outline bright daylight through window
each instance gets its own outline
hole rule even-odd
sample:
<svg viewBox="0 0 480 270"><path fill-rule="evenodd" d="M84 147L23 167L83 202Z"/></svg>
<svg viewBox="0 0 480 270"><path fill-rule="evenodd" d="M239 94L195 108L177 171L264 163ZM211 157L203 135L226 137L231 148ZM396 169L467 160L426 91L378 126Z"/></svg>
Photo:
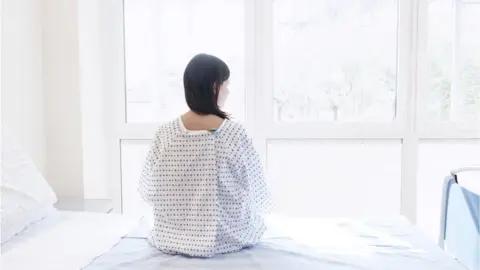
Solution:
<svg viewBox="0 0 480 270"><path fill-rule="evenodd" d="M276 0L274 4L274 45L275 93L274 98L276 119L280 121L291 122L340 121L391 121L395 118L397 85L397 0L374 1L300 0Z"/></svg>
<svg viewBox="0 0 480 270"><path fill-rule="evenodd" d="M224 60L231 69L230 95L226 110L248 126L265 165L272 191L277 200L277 212L290 215L333 216L403 214L415 221L433 238L437 238L443 177L453 167L480 163L480 1L474 0L174 0L124 0L124 32L113 45L124 44L120 58L125 58L125 95L118 89L122 117L115 134L115 160L122 160L116 168L122 178L118 203L126 213L137 212L143 205L135 190L139 173L153 133L159 125L173 119L186 111L182 82L184 69L191 57L198 53L214 54Z"/></svg>
<svg viewBox="0 0 480 270"><path fill-rule="evenodd" d="M210 0L206 1L190 0L161 1L153 0L125 1L125 49L127 100L127 122L164 122L170 120L186 110L182 81L184 68L192 56L200 52L214 54L227 62L232 71L232 76L230 80L231 98L227 107L237 119L244 120L244 67L245 63L244 46L244 25L243 0Z"/></svg>
<svg viewBox="0 0 480 270"><path fill-rule="evenodd" d="M480 22L480 4L467 1L439 0L429 0L428 13L428 35L427 39L428 61L428 102L425 107L428 119L436 121L480 121L480 36L479 32Z"/></svg>

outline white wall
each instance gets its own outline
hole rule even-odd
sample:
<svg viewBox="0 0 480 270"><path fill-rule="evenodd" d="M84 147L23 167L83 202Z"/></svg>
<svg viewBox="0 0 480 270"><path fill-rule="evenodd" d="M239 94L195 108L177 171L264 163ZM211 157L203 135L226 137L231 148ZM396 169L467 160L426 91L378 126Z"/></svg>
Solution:
<svg viewBox="0 0 480 270"><path fill-rule="evenodd" d="M43 79L47 143L47 173L46 177L59 197L83 197L83 168L82 145L82 129L80 83L78 51L78 45L77 1L53 0L44 0L42 4L43 46Z"/></svg>
<svg viewBox="0 0 480 270"><path fill-rule="evenodd" d="M42 5L43 17L43 64L47 145L48 172L47 177L57 193L58 197L109 198L105 171L106 167L102 82L100 12L100 0L44 0Z"/></svg>
<svg viewBox="0 0 480 270"><path fill-rule="evenodd" d="M78 26L79 48L78 54L79 58L80 78L81 108L82 117L83 175L84 198L109 198L106 168L107 164L106 160L105 143L104 104L103 77L101 45L102 30L101 23L101 1L95 0L82 0L78 2Z"/></svg>
<svg viewBox="0 0 480 270"><path fill-rule="evenodd" d="M103 106L104 102L102 90L101 43L102 37L100 1L96 0L3 0L2 53L2 122L7 124L18 137L20 141L60 198L64 197L109 198L109 194L106 173L106 165Z"/></svg>
<svg viewBox="0 0 480 270"><path fill-rule="evenodd" d="M3 0L2 29L2 82L1 86L2 96L2 123L7 125L19 139L25 149L41 172L45 174L47 169L46 152L46 141L44 123L44 115L42 81L42 34L40 4L41 0Z"/></svg>

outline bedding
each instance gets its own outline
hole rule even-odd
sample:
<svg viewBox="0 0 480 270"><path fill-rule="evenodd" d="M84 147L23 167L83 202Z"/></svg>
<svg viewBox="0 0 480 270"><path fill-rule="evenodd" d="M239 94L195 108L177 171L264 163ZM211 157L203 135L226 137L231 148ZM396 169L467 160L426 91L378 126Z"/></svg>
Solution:
<svg viewBox="0 0 480 270"><path fill-rule="evenodd" d="M26 229L30 226L36 222L41 220L51 214L57 210L52 206L46 206L44 207L39 207L33 211L26 213L21 213L16 215L10 213L2 215L2 217L5 216L6 221L2 221L1 236L2 240L2 244L6 243L16 235Z"/></svg>
<svg viewBox="0 0 480 270"><path fill-rule="evenodd" d="M126 270L149 269L247 269L251 270L270 269L280 270L293 269L311 270L309 269L409 269L436 270L449 269L456 270L467 269L421 234L403 218L388 218L363 220L349 219L335 219L293 218L272 216L267 219L269 228L262 243L254 247L235 253L217 256L211 259L198 259L163 254L148 244L146 239L150 223L145 219L140 222L136 219L118 215L57 211L26 229L6 243L2 244L1 269L14 269L18 270L31 269L83 269L87 270L114 269Z"/></svg>
<svg viewBox="0 0 480 270"><path fill-rule="evenodd" d="M79 212L64 212L58 211L53 214L32 225L1 246L2 251L1 258L1 269L29 270L33 269L66 270L71 270L81 269L91 262L95 257L105 253L138 224L138 220L124 216Z"/></svg>
<svg viewBox="0 0 480 270"><path fill-rule="evenodd" d="M294 269L310 270L317 269L382 269L408 269L437 270L446 269L459 270L465 268L440 250L437 246L432 244L419 233L403 218L365 221L342 219L335 220L321 219L304 219L270 218L268 223L277 229L270 231L263 242L258 246L236 253L218 256L207 260L165 255L148 245L144 238L146 230L145 226L132 233L122 240L109 252L93 261L85 270L116 269L162 269L248 269L252 270L269 269L281 270Z"/></svg>
<svg viewBox="0 0 480 270"><path fill-rule="evenodd" d="M280 270L295 269L309 270L318 269L376 269L380 270L393 269L407 269L436 270L448 269L455 270L466 270L463 266L454 259L450 257L419 232L405 218L393 218L364 220L346 219L329 219L272 217L267 219L270 228L261 244L237 253L216 256L211 259L198 259L163 254L152 247L146 241L148 225L144 220L139 227L124 238L108 252L94 260L85 270L115 269L122 270L155 269L219 269L247 269L251 270L270 269Z"/></svg>
<svg viewBox="0 0 480 270"><path fill-rule="evenodd" d="M26 228L31 224L40 220L45 217L53 211L53 205L57 199L55 194L49 185L30 160L12 134L4 127L2 130L2 158L1 205L1 243L5 242Z"/></svg>
<svg viewBox="0 0 480 270"><path fill-rule="evenodd" d="M379 269L465 270L463 266L427 239L403 218L389 218L364 220L342 219L293 218L272 216L267 219L269 228L262 243L254 247L235 253L217 256L210 259L198 259L163 254L148 244L146 239L149 226L149 222L145 219L141 221L123 216L87 213L58 212L31 226L2 246L2 269L58 269L67 270L71 269L100 270L110 269L121 270L156 269L162 270L171 269L245 269L249 270L272 269L278 270L297 269L307 270L320 269Z"/></svg>

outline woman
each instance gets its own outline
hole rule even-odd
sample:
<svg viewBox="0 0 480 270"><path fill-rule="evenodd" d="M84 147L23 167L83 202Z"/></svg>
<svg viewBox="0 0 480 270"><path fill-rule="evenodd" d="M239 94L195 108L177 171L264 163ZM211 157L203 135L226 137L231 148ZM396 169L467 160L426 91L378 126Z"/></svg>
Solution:
<svg viewBox="0 0 480 270"><path fill-rule="evenodd" d="M259 157L254 149L245 129L238 123L229 120L229 115L221 109L229 92L228 87L230 72L228 66L221 60L211 55L201 54L194 57L187 66L183 77L186 101L190 111L173 121L160 127L155 136L143 170L139 185L139 193L152 208L154 220L154 225L149 238L150 243L165 253L187 255L197 257L209 257L222 253L233 252L257 244L266 229L262 215L270 208L270 199Z"/></svg>

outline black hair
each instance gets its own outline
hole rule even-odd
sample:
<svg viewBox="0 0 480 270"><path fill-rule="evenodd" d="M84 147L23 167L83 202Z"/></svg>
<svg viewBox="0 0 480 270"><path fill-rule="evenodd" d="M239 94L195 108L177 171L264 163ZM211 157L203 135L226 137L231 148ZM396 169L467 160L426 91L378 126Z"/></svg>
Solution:
<svg viewBox="0 0 480 270"><path fill-rule="evenodd" d="M230 71L226 63L220 59L214 56L206 54L198 54L190 60L185 70L183 78L186 102L191 111L203 115L215 115L224 119L229 119L229 115L220 109L217 102L221 85L230 78Z"/></svg>

